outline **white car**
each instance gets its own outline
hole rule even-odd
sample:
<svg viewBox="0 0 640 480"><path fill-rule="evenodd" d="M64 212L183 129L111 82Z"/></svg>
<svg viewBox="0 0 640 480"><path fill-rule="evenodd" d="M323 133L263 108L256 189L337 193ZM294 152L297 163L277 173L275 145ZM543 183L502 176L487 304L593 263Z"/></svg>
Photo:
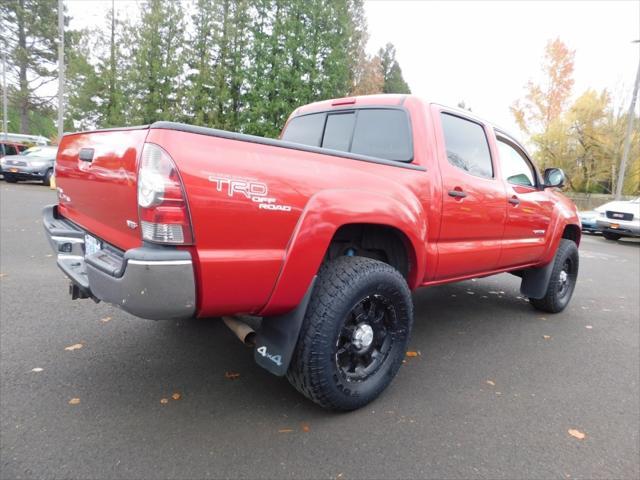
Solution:
<svg viewBox="0 0 640 480"><path fill-rule="evenodd" d="M612 201L597 208L598 215L596 221L597 230L601 232L606 239L611 240L617 240L622 237L640 237L640 197L627 201Z"/></svg>

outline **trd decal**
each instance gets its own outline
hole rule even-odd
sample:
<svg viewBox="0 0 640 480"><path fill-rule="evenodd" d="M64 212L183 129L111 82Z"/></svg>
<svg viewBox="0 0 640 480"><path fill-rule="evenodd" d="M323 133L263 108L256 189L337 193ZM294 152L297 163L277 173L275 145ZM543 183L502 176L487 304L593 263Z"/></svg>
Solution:
<svg viewBox="0 0 640 480"><path fill-rule="evenodd" d="M259 209L277 211L283 211L287 212L291 211L291 206L278 204L276 198L268 196L268 188L267 184L251 179L244 179L227 177L220 175L211 175L207 178L215 184L217 192L224 192L230 197L240 195L257 204Z"/></svg>

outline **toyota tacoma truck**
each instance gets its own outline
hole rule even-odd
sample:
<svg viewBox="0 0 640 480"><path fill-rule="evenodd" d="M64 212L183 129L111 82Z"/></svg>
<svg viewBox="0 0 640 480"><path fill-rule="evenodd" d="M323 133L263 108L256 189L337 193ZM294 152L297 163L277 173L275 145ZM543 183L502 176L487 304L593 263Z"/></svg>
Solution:
<svg viewBox="0 0 640 480"><path fill-rule="evenodd" d="M298 391L325 408L350 411L371 402L389 385L403 362L413 321L412 290L510 271L521 278L521 290L533 307L548 312L561 312L568 304L575 288L579 263L580 222L574 204L558 191L565 179L562 170L551 168L540 175L522 145L507 133L469 113L403 95L378 95L322 101L295 109L277 140L165 121L144 126L65 134L58 149L56 169L58 204L44 208L43 223L60 268L69 277L71 297L106 301L136 316L149 319L169 319L221 317L238 336L253 343L256 363L277 375L285 375Z"/></svg>

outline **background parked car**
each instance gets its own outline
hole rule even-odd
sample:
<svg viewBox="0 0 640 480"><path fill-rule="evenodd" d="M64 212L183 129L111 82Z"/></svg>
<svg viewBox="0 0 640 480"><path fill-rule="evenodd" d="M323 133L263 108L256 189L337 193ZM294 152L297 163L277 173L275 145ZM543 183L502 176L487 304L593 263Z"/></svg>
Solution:
<svg viewBox="0 0 640 480"><path fill-rule="evenodd" d="M597 229L601 231L604 237L609 240L617 240L622 237L640 237L640 197L627 201L613 201L601 206L596 209L599 214L596 221Z"/></svg>
<svg viewBox="0 0 640 480"><path fill-rule="evenodd" d="M581 227L584 232L596 233L599 231L597 225L597 219L600 214L597 208L596 210L582 211L578 212L579 217L581 222Z"/></svg>
<svg viewBox="0 0 640 480"><path fill-rule="evenodd" d="M57 147L51 146L35 146L23 151L17 155L8 155L1 159L0 163L3 173L5 181L13 183L23 180L41 180L45 185L49 185L53 174Z"/></svg>
<svg viewBox="0 0 640 480"><path fill-rule="evenodd" d="M0 140L0 159L8 155L16 155L28 148L26 145L6 140ZM2 169L0 165L0 175L2 175Z"/></svg>

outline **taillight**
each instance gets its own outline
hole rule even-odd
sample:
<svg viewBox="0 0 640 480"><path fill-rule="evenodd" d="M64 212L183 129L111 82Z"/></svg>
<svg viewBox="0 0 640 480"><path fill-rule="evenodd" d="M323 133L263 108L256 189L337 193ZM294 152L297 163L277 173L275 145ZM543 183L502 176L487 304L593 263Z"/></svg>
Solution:
<svg viewBox="0 0 640 480"><path fill-rule="evenodd" d="M140 222L143 240L166 244L193 244L193 239L190 218L187 202L181 179L173 161L167 152L159 146L151 143L145 143L143 150L138 175L138 202Z"/></svg>

